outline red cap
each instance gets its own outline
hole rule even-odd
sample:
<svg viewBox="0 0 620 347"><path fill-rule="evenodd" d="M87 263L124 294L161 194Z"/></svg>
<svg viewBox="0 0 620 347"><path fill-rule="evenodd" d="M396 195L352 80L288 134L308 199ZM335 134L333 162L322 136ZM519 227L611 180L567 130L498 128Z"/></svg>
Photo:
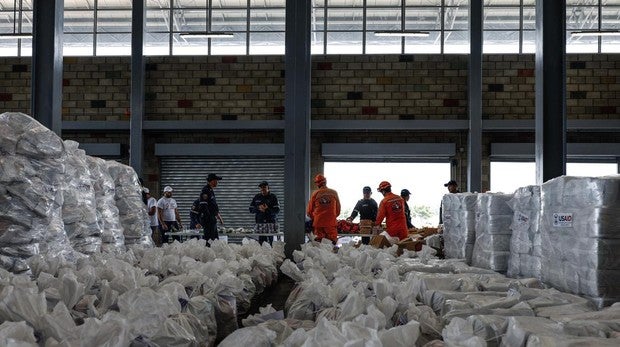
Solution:
<svg viewBox="0 0 620 347"><path fill-rule="evenodd" d="M326 178L321 174L319 174L315 176L314 181L317 185L324 184L326 183Z"/></svg>
<svg viewBox="0 0 620 347"><path fill-rule="evenodd" d="M377 189L377 190L381 192L382 191L388 188L391 188L391 184L387 181L382 181Z"/></svg>

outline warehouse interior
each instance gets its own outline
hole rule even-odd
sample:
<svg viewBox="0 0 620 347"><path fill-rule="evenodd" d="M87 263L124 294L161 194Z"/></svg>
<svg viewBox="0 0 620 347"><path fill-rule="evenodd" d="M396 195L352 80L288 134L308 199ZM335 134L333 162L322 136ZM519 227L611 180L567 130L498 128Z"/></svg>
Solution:
<svg viewBox="0 0 620 347"><path fill-rule="evenodd" d="M0 201L0 268L4 292L0 294L0 340L40 346L90 344L163 346L260 345L507 346L618 345L620 314L619 226L620 179L620 0L143 0L0 0ZM307 231L308 205L319 173L340 196L339 220L346 219L367 185L377 203L381 201L380 182L391 181L394 194L408 188L416 228L410 229L409 244L374 244L315 242ZM206 248L204 240L186 239L156 248L142 221L141 189L146 186L154 198L164 197L164 187L172 187L183 224L189 223L189 212L210 174L222 176L215 190L226 234ZM277 239L270 246L236 235L255 227L254 216L247 207L264 180L280 202ZM460 193L448 195L444 183L455 180Z"/></svg>

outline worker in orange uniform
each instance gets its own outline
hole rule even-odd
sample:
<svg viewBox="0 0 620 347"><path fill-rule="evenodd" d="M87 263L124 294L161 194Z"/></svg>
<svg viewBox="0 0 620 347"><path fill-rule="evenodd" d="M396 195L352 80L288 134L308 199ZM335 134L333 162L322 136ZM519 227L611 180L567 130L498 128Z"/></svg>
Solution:
<svg viewBox="0 0 620 347"><path fill-rule="evenodd" d="M377 189L384 197L380 203L377 217L375 225L379 226L385 218L386 220L387 233L392 237L397 237L401 240L408 237L408 231L405 214L405 202L403 198L391 192L391 184L386 181L382 181Z"/></svg>
<svg viewBox="0 0 620 347"><path fill-rule="evenodd" d="M326 179L321 173L315 177L314 181L318 189L312 193L307 209L307 215L311 218L316 241L320 241L324 238L331 240L335 245L337 241L337 218L341 211L341 207L338 194L335 190L331 189L326 186Z"/></svg>

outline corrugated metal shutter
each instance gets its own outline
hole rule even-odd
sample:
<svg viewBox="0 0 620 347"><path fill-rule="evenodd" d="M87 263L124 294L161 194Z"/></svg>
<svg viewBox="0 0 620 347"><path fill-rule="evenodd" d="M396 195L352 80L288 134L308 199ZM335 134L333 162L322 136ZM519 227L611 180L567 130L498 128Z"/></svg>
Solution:
<svg viewBox="0 0 620 347"><path fill-rule="evenodd" d="M183 223L187 227L189 223L189 211L194 200L198 198L202 188L206 183L206 177L208 173L215 173L223 177L215 191L220 211L226 227L237 227L249 228L253 227L255 223L253 214L249 213L249 205L252 199L259 191L258 184L264 180L269 182L271 192L277 196L281 209L278 220L281 231L283 230L284 200L284 157L202 157L198 156L184 157L174 156L160 157L161 169L161 188L170 185L174 190L173 196L176 200Z"/></svg>

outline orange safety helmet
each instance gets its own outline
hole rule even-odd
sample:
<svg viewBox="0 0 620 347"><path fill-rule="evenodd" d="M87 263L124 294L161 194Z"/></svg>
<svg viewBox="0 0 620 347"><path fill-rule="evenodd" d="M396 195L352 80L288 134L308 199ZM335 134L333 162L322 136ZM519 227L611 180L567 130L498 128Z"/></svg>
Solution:
<svg viewBox="0 0 620 347"><path fill-rule="evenodd" d="M326 178L321 174L319 174L315 176L314 181L317 185L322 185L326 183Z"/></svg>
<svg viewBox="0 0 620 347"><path fill-rule="evenodd" d="M382 181L377 189L380 192L386 189L391 188L391 184L387 181Z"/></svg>

